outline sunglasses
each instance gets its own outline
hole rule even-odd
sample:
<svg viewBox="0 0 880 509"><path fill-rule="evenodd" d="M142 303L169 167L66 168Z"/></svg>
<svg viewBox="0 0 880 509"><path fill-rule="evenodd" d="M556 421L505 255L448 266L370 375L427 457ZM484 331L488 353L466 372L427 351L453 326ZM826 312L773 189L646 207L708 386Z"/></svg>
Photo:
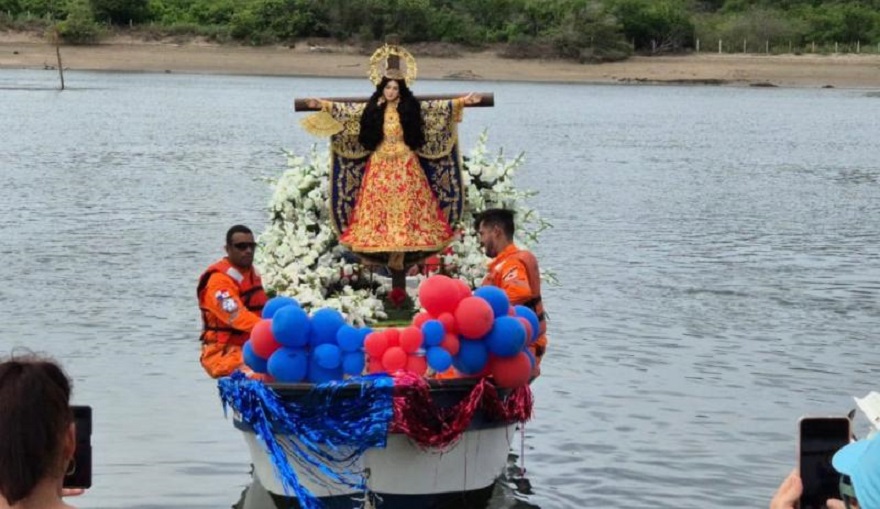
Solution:
<svg viewBox="0 0 880 509"><path fill-rule="evenodd" d="M236 243L232 244L234 248L238 249L236 250L244 251L248 249L254 250L256 248L257 244L254 242L238 242L240 243Z"/></svg>

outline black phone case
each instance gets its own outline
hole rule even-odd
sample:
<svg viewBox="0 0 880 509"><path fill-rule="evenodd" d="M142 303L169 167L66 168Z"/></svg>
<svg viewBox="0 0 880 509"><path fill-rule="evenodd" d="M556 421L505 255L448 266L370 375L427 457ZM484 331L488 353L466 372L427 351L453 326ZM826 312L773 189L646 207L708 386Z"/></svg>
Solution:
<svg viewBox="0 0 880 509"><path fill-rule="evenodd" d="M87 406L72 406L76 427L76 448L72 464L68 466L68 472L65 476L63 486L67 488L90 488L92 481L92 450L90 440L92 432L92 408Z"/></svg>

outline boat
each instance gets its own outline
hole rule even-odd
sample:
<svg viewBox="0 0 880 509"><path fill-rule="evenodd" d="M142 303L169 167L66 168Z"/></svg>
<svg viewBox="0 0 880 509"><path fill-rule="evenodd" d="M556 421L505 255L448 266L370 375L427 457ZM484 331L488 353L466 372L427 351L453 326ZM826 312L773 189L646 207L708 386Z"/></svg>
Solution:
<svg viewBox="0 0 880 509"><path fill-rule="evenodd" d="M531 412L531 392L527 386L511 390L496 389L487 378L418 381L404 375L401 380L383 376L384 389L375 387L376 377L331 384L267 384L238 377L221 381L221 396L233 409L233 424L242 434L251 456L255 489L264 490L276 507L385 508L484 507L492 495L495 483L505 470L518 423L527 420ZM239 391L248 385L272 398L318 416L324 412L320 405L345 406L363 400L366 390L386 390L394 408L394 417L389 421L384 442L352 452L356 444L330 444L314 438L321 433L303 433L299 436L276 432L268 438L265 425L257 416L266 412L265 404L259 412L235 406L234 400L253 400L253 396L230 396L230 392ZM439 448L425 444L425 429L438 429L437 443L443 443ZM278 449L271 442L282 444L283 464L279 465ZM402 415L409 404L414 407L411 416ZM421 437L412 431L421 428ZM432 402L425 403L426 393ZM426 407L432 416L426 418Z"/></svg>

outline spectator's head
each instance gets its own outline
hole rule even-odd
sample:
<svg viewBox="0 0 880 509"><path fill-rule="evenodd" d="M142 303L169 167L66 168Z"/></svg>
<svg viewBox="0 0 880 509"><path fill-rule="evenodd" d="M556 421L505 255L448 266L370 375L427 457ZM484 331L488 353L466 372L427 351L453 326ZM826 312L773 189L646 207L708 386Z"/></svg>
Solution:
<svg viewBox="0 0 880 509"><path fill-rule="evenodd" d="M241 268L248 269L252 266L256 245L252 231L247 227L243 225L233 225L227 232L225 249L230 262L234 265Z"/></svg>
<svg viewBox="0 0 880 509"><path fill-rule="evenodd" d="M514 212L506 209L489 209L477 215L476 222L476 228L479 234L480 242L488 256L494 258L513 241L513 237L515 232L514 217Z"/></svg>
<svg viewBox="0 0 880 509"><path fill-rule="evenodd" d="M59 365L47 359L30 355L13 357L0 363L0 438L0 496L9 505L14 505L32 495L36 487L43 482L57 483L57 490L61 487L66 469L73 456L76 445L76 441L72 410L69 404L71 389L69 380Z"/></svg>
<svg viewBox="0 0 880 509"><path fill-rule="evenodd" d="M873 508L880 508L880 438L871 438L853 442L841 449L834 455L832 463L835 469L844 476L841 488L842 494L847 499L846 485L853 487L850 496L854 495L857 504L853 505L852 500L848 500L850 507Z"/></svg>

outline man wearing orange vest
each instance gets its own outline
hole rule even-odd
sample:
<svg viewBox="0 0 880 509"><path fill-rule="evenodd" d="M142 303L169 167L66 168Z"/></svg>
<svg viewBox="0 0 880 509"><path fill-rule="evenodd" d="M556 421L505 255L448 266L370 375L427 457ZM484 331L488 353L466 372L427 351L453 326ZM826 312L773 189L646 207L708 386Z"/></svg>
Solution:
<svg viewBox="0 0 880 509"><path fill-rule="evenodd" d="M515 229L513 211L502 209L489 209L480 214L476 220L481 244L487 255L493 259L488 266L488 273L482 282L482 286L493 285L504 290L512 305L524 305L534 310L539 320L538 339L529 347L536 359L536 369L545 353L547 344L546 329L546 318L541 296L540 279L540 272L537 260L531 252L517 248L513 241Z"/></svg>
<svg viewBox="0 0 880 509"><path fill-rule="evenodd" d="M252 231L244 225L235 225L227 231L225 248L227 256L210 266L199 278L197 293L203 324L201 356L200 362L209 375L215 378L226 376L243 367L242 348L252 329L261 319L260 313L267 300L260 277L253 265L253 261L256 245Z"/></svg>

